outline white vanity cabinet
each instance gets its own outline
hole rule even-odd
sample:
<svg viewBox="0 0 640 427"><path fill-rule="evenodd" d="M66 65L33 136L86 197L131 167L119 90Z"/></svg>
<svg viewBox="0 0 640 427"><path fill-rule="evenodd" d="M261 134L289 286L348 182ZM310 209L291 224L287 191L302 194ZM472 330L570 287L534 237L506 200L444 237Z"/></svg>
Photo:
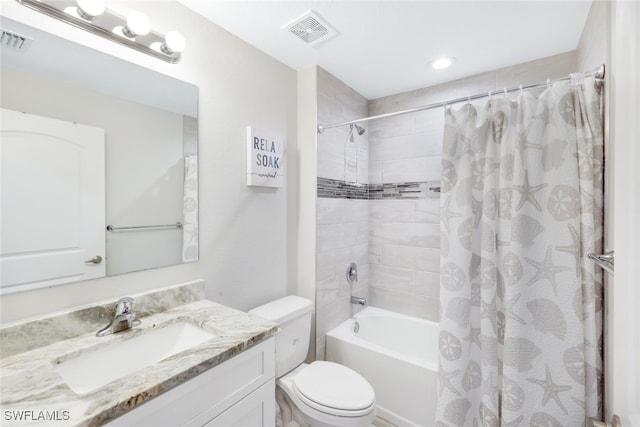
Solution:
<svg viewBox="0 0 640 427"><path fill-rule="evenodd" d="M213 427L275 427L275 381L274 338L272 337L192 379L156 397L107 424L110 427L134 426L138 427L149 426L157 427L166 426L174 427L181 426L198 427L202 426Z"/></svg>

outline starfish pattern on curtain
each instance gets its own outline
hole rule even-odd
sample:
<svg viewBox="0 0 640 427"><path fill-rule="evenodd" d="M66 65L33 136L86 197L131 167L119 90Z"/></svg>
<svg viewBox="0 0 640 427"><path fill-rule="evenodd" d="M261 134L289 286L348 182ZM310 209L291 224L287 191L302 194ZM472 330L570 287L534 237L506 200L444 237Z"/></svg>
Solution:
<svg viewBox="0 0 640 427"><path fill-rule="evenodd" d="M470 103L456 110L445 109L441 207L441 296L437 426L584 426L586 416L602 417L602 294L602 272L586 257L589 252L602 252L603 168L603 144L600 90L594 79L575 75L571 82L558 82L538 96L522 92L516 100L491 98L480 112Z"/></svg>

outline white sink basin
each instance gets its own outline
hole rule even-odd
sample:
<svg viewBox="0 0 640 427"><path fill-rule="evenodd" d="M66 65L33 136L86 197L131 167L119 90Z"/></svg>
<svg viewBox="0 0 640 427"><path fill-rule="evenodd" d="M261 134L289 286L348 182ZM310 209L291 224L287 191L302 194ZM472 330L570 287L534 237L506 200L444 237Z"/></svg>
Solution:
<svg viewBox="0 0 640 427"><path fill-rule="evenodd" d="M90 351L64 361L55 366L57 371L72 390L79 394L84 394L97 389L117 379L124 377L178 353L212 339L215 335L187 322L179 322L145 332L130 339L116 342L96 350Z"/></svg>

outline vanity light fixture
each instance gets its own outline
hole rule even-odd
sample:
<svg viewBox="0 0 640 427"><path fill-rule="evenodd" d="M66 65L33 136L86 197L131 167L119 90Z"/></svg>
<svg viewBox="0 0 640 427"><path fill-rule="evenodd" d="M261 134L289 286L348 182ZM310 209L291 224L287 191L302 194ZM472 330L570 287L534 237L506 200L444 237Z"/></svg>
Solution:
<svg viewBox="0 0 640 427"><path fill-rule="evenodd" d="M186 41L183 35L174 30L169 31L164 35L152 30L150 21L144 14L138 11L132 11L125 18L105 8L104 0L16 0L20 4L94 34L170 63L177 63L180 59L181 53L186 46Z"/></svg>
<svg viewBox="0 0 640 427"><path fill-rule="evenodd" d="M183 35L177 31L172 30L167 32L165 36L165 41L160 46L161 51L167 54L170 54L176 52L181 52L185 49L186 45L186 41Z"/></svg>
<svg viewBox="0 0 640 427"><path fill-rule="evenodd" d="M151 25L149 20L143 13L136 11L131 11L127 16L126 21L126 25L122 28L122 32L126 37L133 38L146 35L151 31Z"/></svg>
<svg viewBox="0 0 640 427"><path fill-rule="evenodd" d="M76 0L76 12L80 18L90 21L95 17L101 15L105 10L104 0Z"/></svg>
<svg viewBox="0 0 640 427"><path fill-rule="evenodd" d="M443 57L436 60L435 60L431 63L431 67L434 69L442 69L446 68L450 66L455 62L455 58L447 57Z"/></svg>

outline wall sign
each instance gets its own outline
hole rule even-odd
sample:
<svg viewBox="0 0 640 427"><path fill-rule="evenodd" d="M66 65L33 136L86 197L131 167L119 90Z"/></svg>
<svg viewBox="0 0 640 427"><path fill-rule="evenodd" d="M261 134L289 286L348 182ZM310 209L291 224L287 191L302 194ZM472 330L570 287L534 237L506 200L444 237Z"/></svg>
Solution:
<svg viewBox="0 0 640 427"><path fill-rule="evenodd" d="M283 186L285 174L284 153L283 141L279 136L272 132L247 126L247 185L278 188Z"/></svg>

